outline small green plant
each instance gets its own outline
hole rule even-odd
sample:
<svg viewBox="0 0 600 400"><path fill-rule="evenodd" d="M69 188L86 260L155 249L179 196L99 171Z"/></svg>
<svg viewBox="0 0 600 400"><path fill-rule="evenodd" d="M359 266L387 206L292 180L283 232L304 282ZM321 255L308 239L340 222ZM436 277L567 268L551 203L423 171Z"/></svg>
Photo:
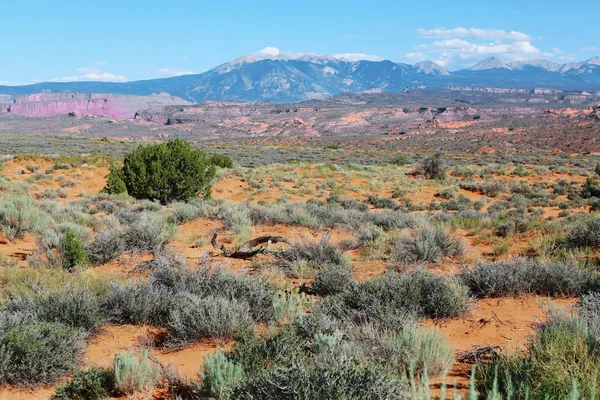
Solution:
<svg viewBox="0 0 600 400"><path fill-rule="evenodd" d="M219 399L225 399L229 397L230 392L233 387L244 380L244 372L242 366L227 359L223 352L217 351L205 359L204 368L201 373L203 388L209 393Z"/></svg>
<svg viewBox="0 0 600 400"><path fill-rule="evenodd" d="M106 187L102 189L101 193L116 194L127 193L127 187L123 179L123 174L122 170L117 167L113 165L111 166L109 174L107 178L107 182Z"/></svg>
<svg viewBox="0 0 600 400"><path fill-rule="evenodd" d="M80 237L71 229L67 228L61 240L61 246L63 253L63 268L70 272L88 266L89 263L87 254L85 250L84 244Z"/></svg>
<svg viewBox="0 0 600 400"><path fill-rule="evenodd" d="M155 386L158 380L158 371L156 367L152 365L149 359L149 350L144 350L140 352L138 359L133 352L125 353L116 356L113 369L115 388L121 393L129 395L139 392L145 389L149 389Z"/></svg>

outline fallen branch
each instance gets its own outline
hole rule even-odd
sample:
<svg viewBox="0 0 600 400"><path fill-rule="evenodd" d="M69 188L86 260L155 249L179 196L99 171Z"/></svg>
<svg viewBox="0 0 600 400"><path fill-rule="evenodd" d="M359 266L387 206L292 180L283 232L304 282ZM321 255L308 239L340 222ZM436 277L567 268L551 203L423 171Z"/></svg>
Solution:
<svg viewBox="0 0 600 400"><path fill-rule="evenodd" d="M491 358L498 355L502 350L500 346L488 346L484 347L474 348L473 350L461 352L462 353L457 354L457 360L461 362L476 362L482 360Z"/></svg>
<svg viewBox="0 0 600 400"><path fill-rule="evenodd" d="M291 244L287 239L281 236L271 236L269 235L256 238L243 243L239 246L232 250L226 248L225 245L217 243L218 233L214 233L211 239L211 245L216 249L220 249L225 257L241 259L248 259L254 257L255 255L269 251L271 244L280 243ZM267 246L260 246L265 244Z"/></svg>

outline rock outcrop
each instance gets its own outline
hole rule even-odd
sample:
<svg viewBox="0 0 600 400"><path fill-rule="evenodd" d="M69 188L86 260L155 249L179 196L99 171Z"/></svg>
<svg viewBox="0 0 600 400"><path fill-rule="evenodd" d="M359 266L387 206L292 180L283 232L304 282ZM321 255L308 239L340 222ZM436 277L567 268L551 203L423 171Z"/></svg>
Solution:
<svg viewBox="0 0 600 400"><path fill-rule="evenodd" d="M58 115L69 115L73 116L90 115L99 115L116 119L133 118L137 111L158 106L173 105L189 105L190 103L180 98L165 94L158 94L146 96L103 94L59 93L40 93L30 95L18 96L11 98L4 97L4 103L0 98L0 113L9 113L29 117L50 117Z"/></svg>

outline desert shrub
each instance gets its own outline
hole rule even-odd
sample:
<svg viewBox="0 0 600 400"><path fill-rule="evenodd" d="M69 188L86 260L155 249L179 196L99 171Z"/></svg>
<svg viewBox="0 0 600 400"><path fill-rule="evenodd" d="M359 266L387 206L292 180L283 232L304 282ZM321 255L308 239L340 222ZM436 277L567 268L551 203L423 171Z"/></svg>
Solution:
<svg viewBox="0 0 600 400"><path fill-rule="evenodd" d="M594 217L577 224L572 228L566 240L567 244L571 247L585 247L600 246L600 216L594 216Z"/></svg>
<svg viewBox="0 0 600 400"><path fill-rule="evenodd" d="M392 158L391 163L392 164L400 166L403 166L411 164L412 162L406 155L399 153Z"/></svg>
<svg viewBox="0 0 600 400"><path fill-rule="evenodd" d="M295 322L298 319L304 314L304 310L309 302L308 298L304 292L300 293L300 288L281 290L273 302L274 316L275 321L281 324L287 324Z"/></svg>
<svg viewBox="0 0 600 400"><path fill-rule="evenodd" d="M248 303L219 296L213 296L201 297L193 295L187 295L176 301L167 321L171 342L178 344L189 342L202 338L231 338L235 334L249 329L253 322Z"/></svg>
<svg viewBox="0 0 600 400"><path fill-rule="evenodd" d="M581 197L585 198L596 197L600 197L600 189L595 183L592 177L588 177L586 181L582 187L580 194Z"/></svg>
<svg viewBox="0 0 600 400"><path fill-rule="evenodd" d="M246 308L252 320L267 322L273 318L273 300L277 291L264 278L252 277L245 275L237 275L223 270L202 265L193 270L188 270L182 260L159 257L148 267L152 269L148 281L131 282L123 284L112 284L104 298L103 309L113 320L128 323L143 323L167 327L173 322L173 328L184 333L188 322L203 318L208 313L213 313L206 317L207 328L203 331L209 332L211 319L218 313L226 317L229 311L242 313L242 308ZM208 297L218 298L212 310L203 299ZM199 303L198 310L185 310L186 305ZM173 310L180 310L173 315ZM190 315L185 314L189 311Z"/></svg>
<svg viewBox="0 0 600 400"><path fill-rule="evenodd" d="M137 358L133 352L120 354L115 357L113 370L114 380L116 390L126 395L130 395L155 386L158 381L158 371L156 367L152 365L149 359L149 354L148 350L143 350Z"/></svg>
<svg viewBox="0 0 600 400"><path fill-rule="evenodd" d="M446 174L447 164L443 154L438 152L422 161L421 166L424 175L429 179L446 179Z"/></svg>
<svg viewBox="0 0 600 400"><path fill-rule="evenodd" d="M488 181L483 183L480 185L480 189L479 191L484 195L491 197L497 197L500 193L506 189L504 183L501 181Z"/></svg>
<svg viewBox="0 0 600 400"><path fill-rule="evenodd" d="M438 330L434 329L419 328L412 324L408 324L403 326L400 332L392 336L389 345L389 350L391 362L398 372L405 376L408 379L425 376L432 377L447 373L454 363L454 351L449 342L446 336L442 335Z"/></svg>
<svg viewBox="0 0 600 400"><path fill-rule="evenodd" d="M229 156L222 154L215 153L210 156L209 160L210 164L217 166L221 168L232 168L233 166L233 161Z"/></svg>
<svg viewBox="0 0 600 400"><path fill-rule="evenodd" d="M276 257L286 265L290 265L296 262L305 261L313 268L317 270L326 265L350 265L349 258L336 246L329 242L329 237L326 233L318 243L312 243L308 242L297 244L286 250L276 253Z"/></svg>
<svg viewBox="0 0 600 400"><path fill-rule="evenodd" d="M109 288L102 302L102 309L107 316L114 322L141 324L162 325L166 323L171 307L172 298L173 294L164 288L159 286L154 286L148 283L142 282L131 282L123 284L113 283Z"/></svg>
<svg viewBox="0 0 600 400"><path fill-rule="evenodd" d="M30 321L14 326L2 332L0 338L0 382L12 385L19 385L50 384L72 371L78 363L78 357L82 347L81 342L84 336L81 330L58 323Z"/></svg>
<svg viewBox="0 0 600 400"><path fill-rule="evenodd" d="M456 192L454 189L450 188L447 188L440 190L437 196L443 199L444 199L448 200L456 197Z"/></svg>
<svg viewBox="0 0 600 400"><path fill-rule="evenodd" d="M577 296L586 292L595 284L592 276L573 265L564 263L546 262L517 258L511 260L479 263L470 268L464 268L459 275L460 280L468 287L475 296L482 297L497 297L527 293L551 296Z"/></svg>
<svg viewBox="0 0 600 400"><path fill-rule="evenodd" d="M458 316L467 311L469 299L468 288L453 279L435 275L423 270L416 270L404 274L390 273L354 285L346 291L335 296L327 297L315 307L325 314L341 320L360 322L371 321L397 329L403 325L410 316L438 318L450 318Z"/></svg>
<svg viewBox="0 0 600 400"><path fill-rule="evenodd" d="M597 332L600 332L600 292L595 291L584 295L580 299L577 305L577 309L578 313L581 317L587 321L591 328Z"/></svg>
<svg viewBox="0 0 600 400"><path fill-rule="evenodd" d="M338 362L324 361L313 364L303 364L296 366L268 370L258 375L243 381L234 388L231 393L231 399L257 399L272 400L285 398L316 399L395 399L405 397L405 388L399 379L389 374L382 369L365 362L353 361L344 361Z"/></svg>
<svg viewBox="0 0 600 400"><path fill-rule="evenodd" d="M367 223L358 230L357 235L356 235L359 241L363 245L367 243L372 242L378 239L382 236L384 232L382 228L371 223Z"/></svg>
<svg viewBox="0 0 600 400"><path fill-rule="evenodd" d="M177 224L181 224L195 219L201 217L209 217L212 213L212 203L199 200L185 203L183 202L174 202L169 205L173 208L175 220Z"/></svg>
<svg viewBox="0 0 600 400"><path fill-rule="evenodd" d="M113 260L123 253L126 247L125 240L123 236L123 231L120 225L116 220L109 227L98 232L92 242L87 243L85 249L88 255L90 262L94 265L99 265L107 263Z"/></svg>
<svg viewBox="0 0 600 400"><path fill-rule="evenodd" d="M346 290L353 284L352 275L352 271L349 266L339 265L328 265L321 268L316 275L312 284L312 289L317 295L325 296L337 294Z"/></svg>
<svg viewBox="0 0 600 400"><path fill-rule="evenodd" d="M185 201L196 197L199 193L205 197L210 196L210 186L215 174L215 167L201 150L193 149L191 143L178 139L158 144L141 145L135 150L125 156L123 170L123 179L126 185L128 193L134 197L140 199L158 200L163 204L173 201Z"/></svg>
<svg viewBox="0 0 600 400"><path fill-rule="evenodd" d="M252 221L248 207L242 204L240 205L227 204L226 206L221 208L222 214L221 219L225 227L231 229L242 238L249 239L252 232Z"/></svg>
<svg viewBox="0 0 600 400"><path fill-rule="evenodd" d="M84 244L82 240L78 235L74 233L72 229L67 228L61 239L60 247L62 250L63 257L62 264L63 268L68 271L72 271L86 267L89 263L88 256L85 250Z"/></svg>
<svg viewBox="0 0 600 400"><path fill-rule="evenodd" d="M109 174L107 178L107 182L106 186L102 189L101 193L112 194L118 194L127 193L127 187L123 178L123 173L122 169L112 165Z"/></svg>
<svg viewBox="0 0 600 400"><path fill-rule="evenodd" d="M280 330L275 331L270 330L263 335L259 335L254 332L247 332L237 337L237 340L230 352L226 354L227 359L236 364L241 366L246 375L254 375L261 372L262 369L285 366L286 367L301 363L309 355L307 338L299 336L288 324Z"/></svg>
<svg viewBox="0 0 600 400"><path fill-rule="evenodd" d="M52 396L52 400L71 400L75 399L88 400L101 400L108 397L114 388L114 376L112 371L94 366L88 370L79 370L74 373L72 378L67 382L61 385L56 388L56 393Z"/></svg>
<svg viewBox="0 0 600 400"><path fill-rule="evenodd" d="M124 234L125 245L127 249L135 252L140 251L146 251L154 253L160 253L171 240L175 234L176 227L171 219L168 215L161 213L144 211L140 213L136 220L128 226Z"/></svg>
<svg viewBox="0 0 600 400"><path fill-rule="evenodd" d="M3 195L0 201L0 227L4 235L9 239L22 238L27 233L38 233L42 231L49 225L50 219L47 213L41 210L32 197L25 195L11 195L9 196Z"/></svg>
<svg viewBox="0 0 600 400"><path fill-rule="evenodd" d="M440 261L442 257L449 256L458 256L464 254L464 244L460 238L453 235L446 229L442 227L427 227L412 235L403 237L396 245L392 252L392 261L405 265L419 263L434 263Z"/></svg>
<svg viewBox="0 0 600 400"><path fill-rule="evenodd" d="M223 352L218 351L205 358L204 367L201 373L203 389L218 399L225 399L229 397L232 389L237 385L244 380L244 372L242 366L227 359Z"/></svg>
<svg viewBox="0 0 600 400"><path fill-rule="evenodd" d="M367 196L367 202L375 208L384 209L394 209L398 208L398 204L395 199L389 198L384 198L377 195L371 194Z"/></svg>
<svg viewBox="0 0 600 400"><path fill-rule="evenodd" d="M495 231L495 235L502 237L509 237L512 235L517 234L524 233L531 229L535 221L530 217L514 215L508 218L497 224Z"/></svg>
<svg viewBox="0 0 600 400"><path fill-rule="evenodd" d="M525 355L511 353L497 356L489 364L483 363L478 365L476 373L478 391L485 399L495 390L502 396L497 398L540 399L597 398L600 394L600 390L594 378L600 369L599 340L598 334L591 329L585 320L575 315L567 316L553 312L546 323L538 326ZM578 396L571 397L573 385L577 387Z"/></svg>
<svg viewBox="0 0 600 400"><path fill-rule="evenodd" d="M72 327L82 328L92 332L106 320L100 308L100 297L87 286L79 287L67 285L63 288L56 289L48 288L39 288L32 292L25 294L19 294L13 293L8 296L4 305L6 310L32 315L38 320L42 321L60 323Z"/></svg>

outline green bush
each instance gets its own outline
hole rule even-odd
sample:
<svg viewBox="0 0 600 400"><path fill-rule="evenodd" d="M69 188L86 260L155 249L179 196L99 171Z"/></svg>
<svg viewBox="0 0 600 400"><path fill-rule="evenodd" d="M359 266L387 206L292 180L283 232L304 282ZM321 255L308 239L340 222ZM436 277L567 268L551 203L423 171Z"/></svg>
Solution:
<svg viewBox="0 0 600 400"><path fill-rule="evenodd" d="M59 323L43 322L25 322L3 332L0 338L0 382L5 384L20 385L50 384L71 372L78 363L80 351L82 347L82 340L85 336L80 330Z"/></svg>
<svg viewBox="0 0 600 400"><path fill-rule="evenodd" d="M130 395L148 388L154 387L158 381L158 372L157 367L153 366L149 359L149 350L143 350L137 358L133 352L125 353L116 356L113 369L114 381L116 390L123 394Z"/></svg>
<svg viewBox="0 0 600 400"><path fill-rule="evenodd" d="M228 156L223 154L212 154L209 160L211 164L221 168L231 168L233 167L233 163L232 159Z"/></svg>
<svg viewBox="0 0 600 400"><path fill-rule="evenodd" d="M200 297L192 295L186 295L176 302L169 316L167 324L170 336L169 340L175 344L180 344L204 338L231 338L236 334L250 329L253 322L248 303L217 296Z"/></svg>
<svg viewBox="0 0 600 400"><path fill-rule="evenodd" d="M423 160L421 166L423 173L428 179L435 179L442 180L446 178L447 163L442 153L439 152Z"/></svg>
<svg viewBox="0 0 600 400"><path fill-rule="evenodd" d="M199 194L205 197L209 197L211 184L216 172L215 167L201 150L192 148L191 143L178 139L158 144L141 145L135 150L125 156L123 170L123 179L126 185L128 193L135 198L157 200L164 204L174 201L186 201L195 197Z"/></svg>
<svg viewBox="0 0 600 400"><path fill-rule="evenodd" d="M109 174L107 178L107 182L106 187L102 189L101 193L116 194L127 193L127 187L123 178L123 170L113 165L111 166Z"/></svg>
<svg viewBox="0 0 600 400"><path fill-rule="evenodd" d="M390 273L368 280L352 286L349 290L338 295L326 297L316 307L318 311L337 319L358 323L369 321L395 329L399 329L411 316L437 318L450 318L459 316L465 313L468 308L469 296L468 289L456 280L436 275L424 270L416 270L405 274Z"/></svg>
<svg viewBox="0 0 600 400"><path fill-rule="evenodd" d="M403 166L411 164L412 162L406 155L399 153L394 156L391 161L392 164L400 166Z"/></svg>
<svg viewBox="0 0 600 400"><path fill-rule="evenodd" d="M95 366L88 370L79 370L74 373L72 379L56 388L56 392L51 400L71 400L75 399L84 400L101 400L107 398L114 389L114 376L112 371L100 368Z"/></svg>
<svg viewBox="0 0 600 400"><path fill-rule="evenodd" d="M448 338L435 329L421 329L412 324L406 324L400 332L391 338L390 345L391 361L395 368L408 379L422 376L432 377L447 373L454 363L454 351L450 345Z"/></svg>
<svg viewBox="0 0 600 400"><path fill-rule="evenodd" d="M479 364L476 371L477 388L483 398L489 398L495 387L502 396L493 398L532 399L556 399L579 398L585 399L596 398L600 395L600 387L595 380L600 370L600 359L599 354L600 338L597 332L591 329L585 320L575 315L566 316L554 311L550 315L546 323L538 327L525 355L511 353L497 356L489 363ZM569 397L575 384L580 395L574 397Z"/></svg>
<svg viewBox="0 0 600 400"><path fill-rule="evenodd" d="M449 230L441 227L427 227L414 234L404 237L398 242L392 252L391 258L394 262L402 265L406 265L418 263L435 263L440 261L444 257L459 256L464 253L464 244L460 238L451 234Z"/></svg>
<svg viewBox="0 0 600 400"><path fill-rule="evenodd" d="M351 267L340 265L328 265L321 268L315 277L312 286L312 290L317 294L323 296L338 294L348 289L353 284Z"/></svg>
<svg viewBox="0 0 600 400"><path fill-rule="evenodd" d="M5 236L10 239L21 238L27 233L40 233L49 225L50 219L49 215L45 211L41 210L32 197L27 195L16 195L8 196L3 194L0 203L0 227Z"/></svg>
<svg viewBox="0 0 600 400"><path fill-rule="evenodd" d="M204 368L201 373L203 389L218 399L224 399L228 398L232 389L239 383L243 381L244 377L244 372L242 366L227 359L225 355L220 350L205 358Z"/></svg>
<svg viewBox="0 0 600 400"><path fill-rule="evenodd" d="M63 257L63 268L68 271L74 271L83 267L87 267L89 263L88 256L85 250L84 243L78 235L74 233L72 229L67 228L64 233L63 237L61 239L61 246Z"/></svg>
<svg viewBox="0 0 600 400"><path fill-rule="evenodd" d="M472 294L478 297L497 297L524 294L536 294L546 296L577 296L585 293L593 287L595 280L588 272L580 270L577 266L565 263L549 262L541 262L520 258L494 262L484 262L476 264L472 267L464 267L459 276L461 281L470 288Z"/></svg>
<svg viewBox="0 0 600 400"><path fill-rule="evenodd" d="M135 252L147 251L154 253L158 253L162 252L167 244L171 241L175 234L176 228L171 216L157 212L144 211L137 214L124 233L123 237L126 249Z"/></svg>

